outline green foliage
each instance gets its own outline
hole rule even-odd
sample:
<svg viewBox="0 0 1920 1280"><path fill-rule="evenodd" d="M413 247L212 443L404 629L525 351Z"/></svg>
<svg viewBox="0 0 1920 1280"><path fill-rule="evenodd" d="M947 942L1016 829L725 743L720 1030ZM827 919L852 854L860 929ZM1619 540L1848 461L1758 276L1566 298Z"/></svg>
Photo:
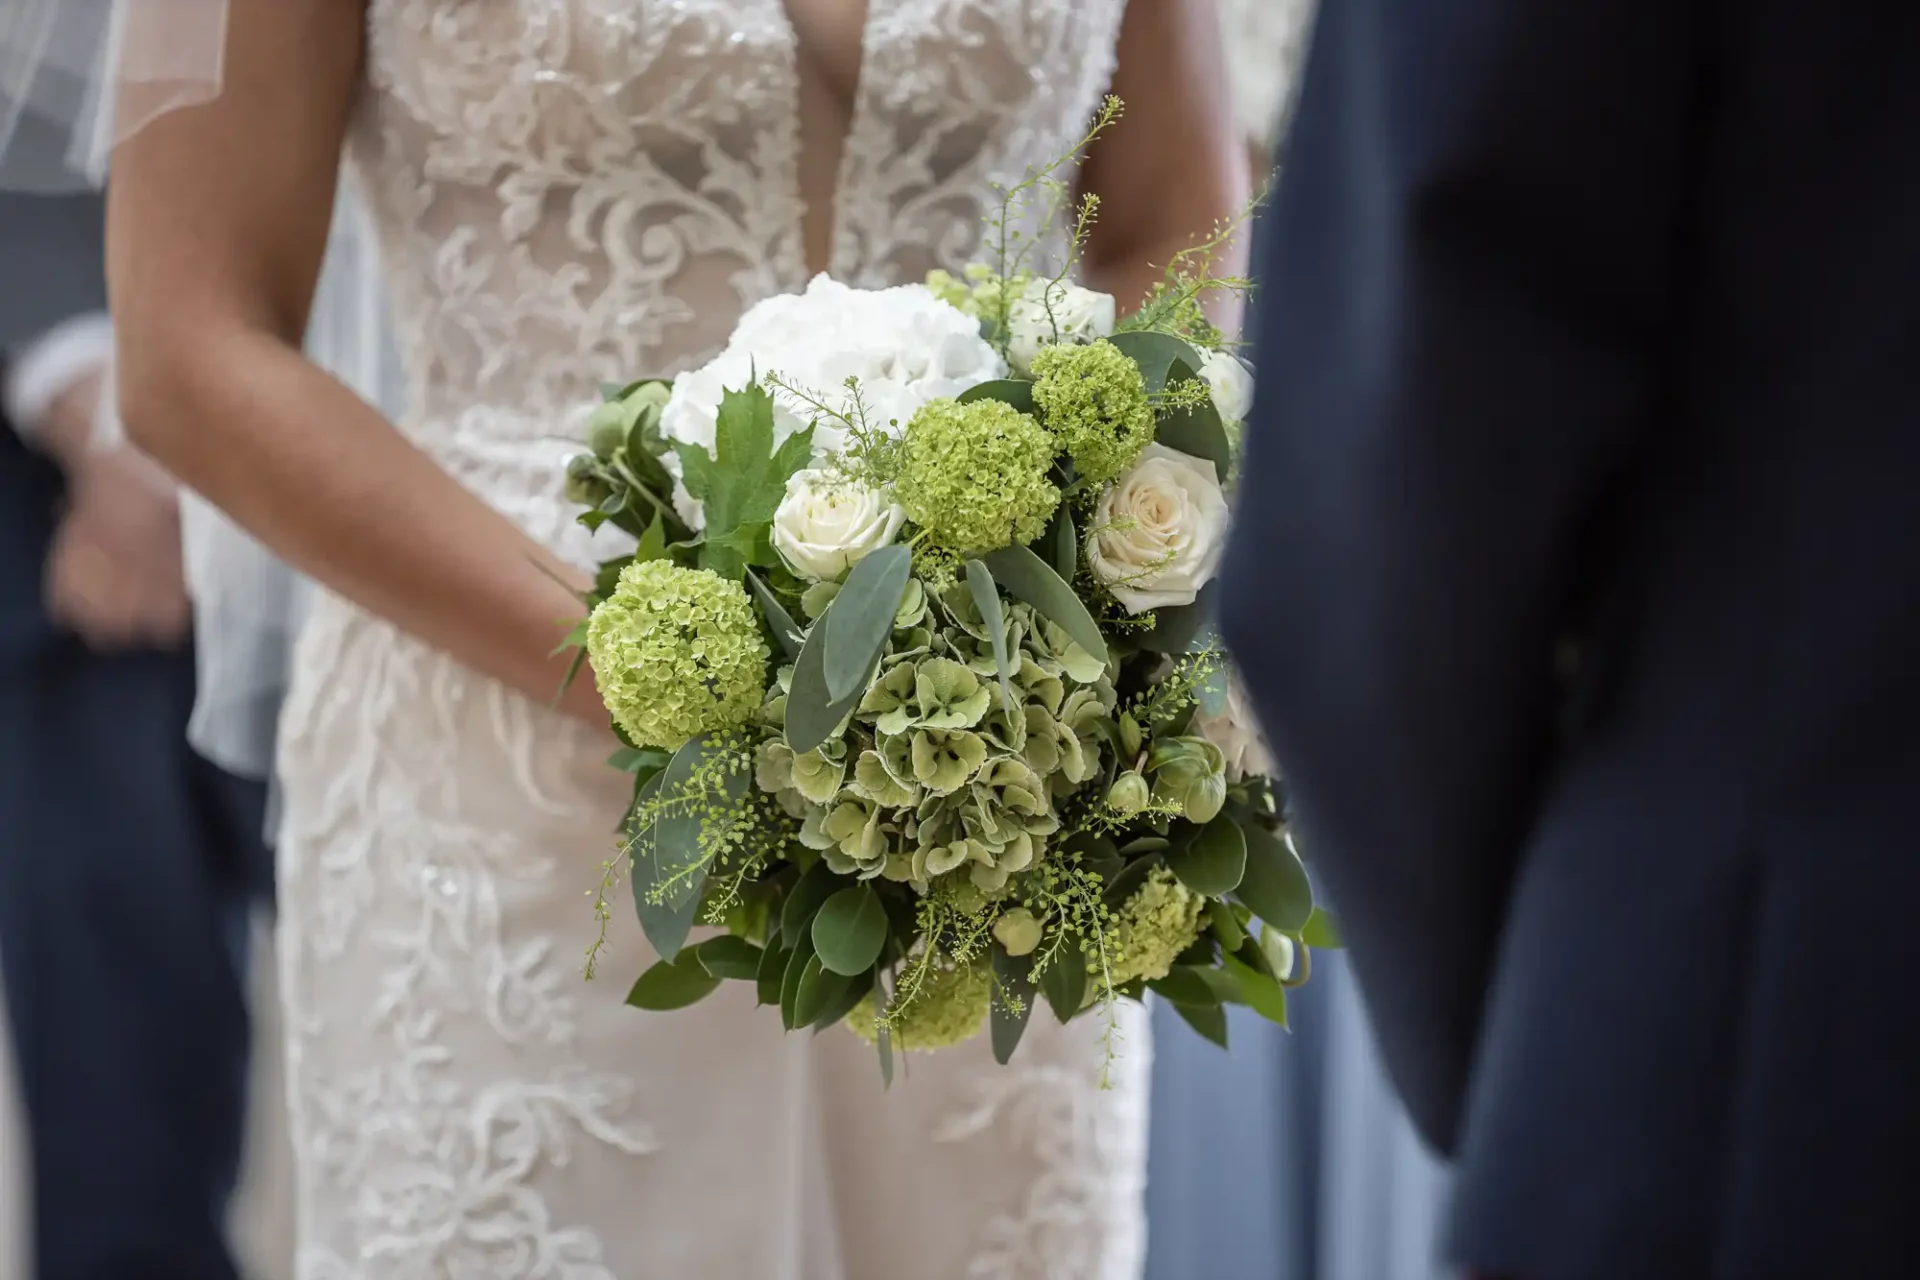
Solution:
<svg viewBox="0 0 1920 1280"><path fill-rule="evenodd" d="M777 564L766 538L790 477L811 462L812 428L796 433L775 449L773 400L766 391L757 385L723 394L716 424L714 452L682 443L678 448L686 491L703 505L706 528L699 563L725 578L739 579L750 564Z"/></svg>

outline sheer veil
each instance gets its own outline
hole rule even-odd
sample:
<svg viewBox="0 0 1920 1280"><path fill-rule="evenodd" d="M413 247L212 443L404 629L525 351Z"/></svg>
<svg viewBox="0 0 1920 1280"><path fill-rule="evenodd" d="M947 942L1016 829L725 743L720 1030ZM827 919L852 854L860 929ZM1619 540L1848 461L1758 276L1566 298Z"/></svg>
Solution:
<svg viewBox="0 0 1920 1280"><path fill-rule="evenodd" d="M0 0L0 189L44 193L70 192L103 186L113 150L168 112L210 103L221 92L229 0ZM184 493L181 520L189 592L194 599L199 690L189 735L197 748L227 769L249 776L270 776L276 722L309 585L197 495ZM396 411L404 385L387 322L372 233L350 182L343 181L308 338L308 354L372 403ZM116 412L110 396L102 412Z"/></svg>

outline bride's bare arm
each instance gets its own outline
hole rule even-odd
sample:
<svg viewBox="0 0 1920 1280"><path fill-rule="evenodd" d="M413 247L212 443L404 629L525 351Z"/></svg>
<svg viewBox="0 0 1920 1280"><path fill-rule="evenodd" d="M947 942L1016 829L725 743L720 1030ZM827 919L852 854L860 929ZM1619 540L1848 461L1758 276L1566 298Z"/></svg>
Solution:
<svg viewBox="0 0 1920 1280"><path fill-rule="evenodd" d="M1246 145L1237 133L1227 81L1216 0L1155 0L1126 6L1112 89L1125 103L1124 117L1089 153L1082 184L1102 201L1085 262L1086 283L1116 296L1124 312L1136 309L1176 253L1210 236L1216 224L1241 212L1249 197ZM1248 236L1240 235L1216 258L1216 275L1244 275ZM1238 299L1218 294L1207 303L1213 321L1232 332L1238 329Z"/></svg>
<svg viewBox="0 0 1920 1280"><path fill-rule="evenodd" d="M110 199L109 274L120 344L119 395L134 441L291 562L325 585L470 665L533 696L551 697L565 664L550 654L580 603L549 574L566 573L545 551L450 478L361 400L302 356L302 339L325 248L343 137L362 55L364 6L340 0L232 0L223 93L209 106L176 112L150 124L116 153ZM590 720L603 715L589 679L568 693L569 709Z"/></svg>

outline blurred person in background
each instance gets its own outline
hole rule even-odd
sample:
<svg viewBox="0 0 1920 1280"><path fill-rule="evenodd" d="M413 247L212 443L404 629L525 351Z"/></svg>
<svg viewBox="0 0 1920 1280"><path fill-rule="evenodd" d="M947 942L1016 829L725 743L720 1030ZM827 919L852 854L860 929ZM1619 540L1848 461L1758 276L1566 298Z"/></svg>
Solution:
<svg viewBox="0 0 1920 1280"><path fill-rule="evenodd" d="M1328 881L1393 1074L1426 1138L1456 1157L1448 1253L1484 1276L1517 1280L1885 1280L1913 1276L1920 1179L1920 1007L1904 983L1920 964L1914 806L1920 787L1920 81L1920 7L1867 0L1722 5L1673 0L1336 1L1322 11L1269 225L1257 352L1264 376L1241 483L1247 493L1223 576L1224 623L1288 778L1307 845Z"/></svg>
<svg viewBox="0 0 1920 1280"><path fill-rule="evenodd" d="M1315 952L1312 981L1288 993L1289 1027L1283 1030L1246 1009L1229 1009L1230 1052L1185 1033L1172 1009L1159 1006L1154 1067L1149 1183L1148 1280L1190 1280L1194 1258L1207 1258L1209 1274L1261 1280L1441 1280L1435 1234L1446 1189L1445 1169L1420 1141L1389 1081L1344 953ZM1313 18L1314 0L1221 0L1232 94L1257 175L1269 174L1280 151Z"/></svg>
<svg viewBox="0 0 1920 1280"><path fill-rule="evenodd" d="M225 1240L224 1210L239 1160L248 1028L239 969L247 911L264 871L261 788L229 777L189 750L184 734L195 691L177 503L168 477L118 439L110 397L112 333L103 314L102 207L99 197L0 195L0 359L6 429L0 431L0 966L28 1132L23 1152L36 1280L226 1280L235 1274Z"/></svg>

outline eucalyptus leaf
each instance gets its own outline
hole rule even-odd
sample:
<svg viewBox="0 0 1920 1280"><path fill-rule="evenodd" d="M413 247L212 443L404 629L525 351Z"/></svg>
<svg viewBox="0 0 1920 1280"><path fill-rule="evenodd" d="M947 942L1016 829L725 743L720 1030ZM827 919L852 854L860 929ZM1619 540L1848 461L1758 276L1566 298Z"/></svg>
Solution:
<svg viewBox="0 0 1920 1280"><path fill-rule="evenodd" d="M781 649L789 659L796 658L802 650L803 634L779 600L758 574L749 569L745 576L750 591L755 598L768 625Z"/></svg>
<svg viewBox="0 0 1920 1280"><path fill-rule="evenodd" d="M871 970L852 976L839 975L823 968L821 979L821 998L820 1009L810 1024L817 1034L845 1020L859 1002L872 990L874 978Z"/></svg>
<svg viewBox="0 0 1920 1280"><path fill-rule="evenodd" d="M1069 940L1039 974L1040 987L1059 1022L1065 1023L1078 1014L1084 1004L1088 980L1085 955L1075 942Z"/></svg>
<svg viewBox="0 0 1920 1280"><path fill-rule="evenodd" d="M682 806L657 821L651 844L655 864L652 871L654 885L667 887L666 903L678 908L696 902L705 881L706 869L718 849L703 847L703 832L711 844L711 803L723 802L730 808L744 805L752 780L750 770L722 770L717 783L720 795L697 806ZM711 760L735 750L718 734L694 737L678 749L660 778L660 792L671 798L693 784L696 772Z"/></svg>
<svg viewBox="0 0 1920 1280"><path fill-rule="evenodd" d="M834 874L824 861L817 861L803 874L789 892L782 907L780 927L783 940L795 942L804 935L810 935L812 919L821 906L845 884L844 879Z"/></svg>
<svg viewBox="0 0 1920 1280"><path fill-rule="evenodd" d="M1208 898L1218 898L1232 892L1242 881L1248 861L1247 840L1240 827L1225 815L1221 815L1204 827L1186 848L1168 855L1168 865L1187 888Z"/></svg>
<svg viewBox="0 0 1920 1280"><path fill-rule="evenodd" d="M997 587L989 568L979 559L970 559L966 565L969 588L989 634L1005 704L1009 709L1021 707L1021 703L1013 694L1005 617Z"/></svg>
<svg viewBox="0 0 1920 1280"><path fill-rule="evenodd" d="M1030 980L1031 957L1012 957L997 942L992 949L992 969L996 981L990 1013L990 1029L993 1053L998 1063L1005 1066L1013 1055L1031 1017L1038 994ZM1011 1005L1018 1002L1017 1012Z"/></svg>
<svg viewBox="0 0 1920 1280"><path fill-rule="evenodd" d="M1314 905L1311 885L1303 864L1290 846L1249 814L1233 815L1246 840L1245 873L1235 891L1237 898L1268 924L1290 934L1300 932L1312 917Z"/></svg>
<svg viewBox="0 0 1920 1280"><path fill-rule="evenodd" d="M625 1003L633 1007L656 1012L671 1011L687 1007L703 999L719 987L721 980L708 973L691 952L673 961L661 960L644 972L631 989Z"/></svg>
<svg viewBox="0 0 1920 1280"><path fill-rule="evenodd" d="M801 971L793 1000L790 1030L812 1025L832 999L845 979L825 969L818 956L810 956Z"/></svg>
<svg viewBox="0 0 1920 1280"><path fill-rule="evenodd" d="M1223 1049L1228 1048L1228 1024L1224 1008L1218 1005L1208 1006L1189 1006L1169 1002L1175 1012L1197 1032Z"/></svg>
<svg viewBox="0 0 1920 1280"><path fill-rule="evenodd" d="M757 979L763 956L763 951L744 938L729 934L707 939L693 948L690 953L707 972L716 979L753 981Z"/></svg>
<svg viewBox="0 0 1920 1280"><path fill-rule="evenodd" d="M1248 936L1229 904L1219 901L1209 901L1207 909L1211 930L1224 950L1231 953L1238 950L1244 943Z"/></svg>
<svg viewBox="0 0 1920 1280"><path fill-rule="evenodd" d="M1335 918L1323 908L1316 905L1300 931L1300 941L1310 947L1328 950L1342 949L1344 944Z"/></svg>
<svg viewBox="0 0 1920 1280"><path fill-rule="evenodd" d="M1031 414L1035 412L1035 405L1032 382L1018 379L1001 379L980 383L958 396L958 403L966 404L984 400L996 400L1007 404L1022 413Z"/></svg>
<svg viewBox="0 0 1920 1280"><path fill-rule="evenodd" d="M819 966L809 935L802 935L789 957L782 979L780 1003L783 1024L789 1032L804 1024L797 1019L797 1002L803 977L809 966L817 970Z"/></svg>
<svg viewBox="0 0 1920 1280"><path fill-rule="evenodd" d="M1213 987L1192 968L1175 965L1164 978L1147 982L1148 989L1178 1005L1201 1006L1216 1005L1221 1002Z"/></svg>
<svg viewBox="0 0 1920 1280"><path fill-rule="evenodd" d="M876 1028L876 1047L879 1059L884 1090L890 1090L894 1076L894 1063L890 1030L883 1025Z"/></svg>
<svg viewBox="0 0 1920 1280"><path fill-rule="evenodd" d="M813 918L811 932L815 950L825 968L836 974L849 977L868 971L880 957L888 938L889 926L885 909L872 883L863 883L838 891L823 904Z"/></svg>
<svg viewBox="0 0 1920 1280"><path fill-rule="evenodd" d="M1045 557L1063 580L1072 583L1079 570L1078 534L1069 503L1063 503L1056 513L1046 534L1036 547L1043 547L1046 553Z"/></svg>
<svg viewBox="0 0 1920 1280"><path fill-rule="evenodd" d="M1192 345L1181 339L1154 331L1136 330L1113 335L1109 340L1140 367L1149 395L1158 395L1173 381L1172 370L1176 363L1183 365L1190 371L1199 367L1203 361Z"/></svg>
<svg viewBox="0 0 1920 1280"><path fill-rule="evenodd" d="M1067 632L1068 636L1096 659L1105 662L1108 656L1107 643L1092 615L1067 582L1045 561L1028 548L1016 546L993 552L982 558L998 583Z"/></svg>
<svg viewBox="0 0 1920 1280"><path fill-rule="evenodd" d="M830 739L856 708L871 678L871 672L850 695L839 701L833 700L828 692L825 674L825 653L829 644L827 623L823 619L811 628L796 663L790 685L785 715L785 733L789 747L798 755L820 746Z"/></svg>
<svg viewBox="0 0 1920 1280"><path fill-rule="evenodd" d="M1117 908L1133 895L1155 867L1162 864L1164 860L1160 855L1154 854L1139 858L1127 864L1118 875L1110 879L1102 897L1107 905Z"/></svg>
<svg viewBox="0 0 1920 1280"><path fill-rule="evenodd" d="M864 694L870 673L883 652L911 577L911 550L898 543L867 554L853 567L818 627L826 631L823 667L830 701L835 703Z"/></svg>
<svg viewBox="0 0 1920 1280"><path fill-rule="evenodd" d="M1247 965L1231 954L1222 959L1223 969L1235 979L1246 1004L1262 1017L1283 1027L1289 1026L1285 991L1274 978Z"/></svg>
<svg viewBox="0 0 1920 1280"><path fill-rule="evenodd" d="M779 1006L780 1002L784 975L791 957L791 951L773 947L769 947L763 952L756 976L758 1004Z"/></svg>
<svg viewBox="0 0 1920 1280"><path fill-rule="evenodd" d="M684 902L654 901L654 892L662 877L655 825L649 824L630 834L631 883L638 919L649 942L661 957L670 961L678 956L692 927L697 911L697 897ZM636 791L633 806L636 810L650 802L660 789L664 776L663 772L641 783Z"/></svg>
<svg viewBox="0 0 1920 1280"><path fill-rule="evenodd" d="M1196 406L1169 407L1160 413L1156 428L1156 442L1182 453L1214 463L1217 477L1224 484L1232 467L1231 445L1218 410L1210 401ZM1166 381L1169 386L1192 380L1197 376L1198 363L1176 358L1170 365Z"/></svg>

